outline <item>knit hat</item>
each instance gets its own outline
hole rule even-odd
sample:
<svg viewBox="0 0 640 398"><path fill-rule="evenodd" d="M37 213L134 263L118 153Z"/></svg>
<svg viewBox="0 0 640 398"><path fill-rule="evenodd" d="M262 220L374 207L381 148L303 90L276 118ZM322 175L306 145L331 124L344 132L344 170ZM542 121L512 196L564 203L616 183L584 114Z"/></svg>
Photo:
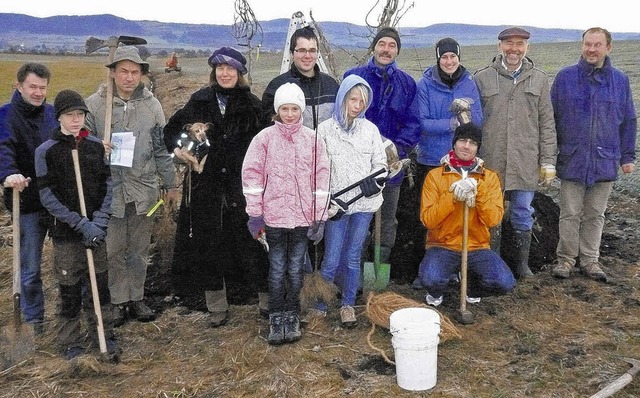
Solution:
<svg viewBox="0 0 640 398"><path fill-rule="evenodd" d="M112 63L105 65L113 70L117 63L124 60L128 60L137 64L141 65L143 76L149 72L149 64L140 57L138 48L134 46L119 46L114 53L114 57Z"/></svg>
<svg viewBox="0 0 640 398"><path fill-rule="evenodd" d="M71 111L77 110L81 110L87 113L89 111L81 95L73 90L61 90L57 95L54 101L54 105L56 118L59 118L61 114L67 113Z"/></svg>
<svg viewBox="0 0 640 398"><path fill-rule="evenodd" d="M458 126L455 130L454 137L452 141L452 147L455 147L456 142L461 139L470 139L477 143L479 149L481 145L482 141L482 130L476 125L472 123L468 123Z"/></svg>
<svg viewBox="0 0 640 398"><path fill-rule="evenodd" d="M498 40L504 40L511 37L520 37L524 39L529 39L530 37L530 33L526 30L520 27L515 26L505 29L498 34Z"/></svg>
<svg viewBox="0 0 640 398"><path fill-rule="evenodd" d="M377 33L371 43L370 49L373 50L380 39L384 37L388 37L392 38L396 42L399 54L401 47L401 42L400 37L398 32L395 28L389 27L382 27Z"/></svg>
<svg viewBox="0 0 640 398"><path fill-rule="evenodd" d="M435 47L436 53L436 60L439 60L444 54L448 52L452 52L460 58L460 47L457 41L452 38L447 37L442 39L437 42Z"/></svg>
<svg viewBox="0 0 640 398"><path fill-rule="evenodd" d="M223 64L227 64L238 70L239 73L243 75L248 72L246 65L247 60L240 52L230 47L222 47L214 52L208 59L208 63L211 67L215 69L216 65Z"/></svg>
<svg viewBox="0 0 640 398"><path fill-rule="evenodd" d="M294 83L285 83L276 90L274 98L274 109L277 114L279 107L285 104L294 104L298 106L302 112L305 108L305 96L302 90L299 86Z"/></svg>

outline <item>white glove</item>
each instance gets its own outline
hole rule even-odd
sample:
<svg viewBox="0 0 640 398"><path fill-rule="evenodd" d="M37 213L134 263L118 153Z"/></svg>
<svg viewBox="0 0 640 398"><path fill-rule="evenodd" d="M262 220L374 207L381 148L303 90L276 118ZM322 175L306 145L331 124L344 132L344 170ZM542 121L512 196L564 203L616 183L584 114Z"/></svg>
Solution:
<svg viewBox="0 0 640 398"><path fill-rule="evenodd" d="M456 181L450 186L449 191L453 193L455 200L460 201L466 201L470 192L475 197L477 190L477 180L474 178L463 178Z"/></svg>
<svg viewBox="0 0 640 398"><path fill-rule="evenodd" d="M465 202L467 207L471 208L475 207L476 201L476 196L477 192L476 191L472 191L468 193L467 194Z"/></svg>
<svg viewBox="0 0 640 398"><path fill-rule="evenodd" d="M539 176L539 180L541 185L546 186L550 185L550 184L556 176L556 169L554 165L548 164L544 163L546 164L542 164L540 169Z"/></svg>

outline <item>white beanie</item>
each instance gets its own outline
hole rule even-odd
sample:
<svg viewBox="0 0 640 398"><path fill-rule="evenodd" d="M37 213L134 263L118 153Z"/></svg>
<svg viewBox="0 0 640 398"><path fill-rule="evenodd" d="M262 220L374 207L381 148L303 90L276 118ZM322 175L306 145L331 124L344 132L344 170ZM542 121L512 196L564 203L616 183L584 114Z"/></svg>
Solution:
<svg viewBox="0 0 640 398"><path fill-rule="evenodd" d="M279 107L285 104L294 104L299 106L300 110L304 112L305 106L305 96L301 88L297 85L293 83L285 83L276 90L274 98L274 109L277 114Z"/></svg>

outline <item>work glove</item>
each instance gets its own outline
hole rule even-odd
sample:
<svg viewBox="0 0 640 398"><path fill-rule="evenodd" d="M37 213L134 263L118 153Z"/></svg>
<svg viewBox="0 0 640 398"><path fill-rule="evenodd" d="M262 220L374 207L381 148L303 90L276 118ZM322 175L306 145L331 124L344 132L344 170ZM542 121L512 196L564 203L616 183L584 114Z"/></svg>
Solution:
<svg viewBox="0 0 640 398"><path fill-rule="evenodd" d="M336 198L331 198L328 213L328 217L335 221L339 220L345 213L348 207L345 202L341 200Z"/></svg>
<svg viewBox="0 0 640 398"><path fill-rule="evenodd" d="M307 232L307 236L309 240L313 241L315 245L319 244L323 237L324 232L325 222L323 221L313 221L309 228Z"/></svg>
<svg viewBox="0 0 640 398"><path fill-rule="evenodd" d="M539 176L539 180L541 185L546 186L550 185L550 184L556 176L556 169L554 165L548 164L544 163L546 164L542 164L540 169Z"/></svg>
<svg viewBox="0 0 640 398"><path fill-rule="evenodd" d="M463 178L456 181L450 186L449 191L453 193L455 200L460 201L466 201L469 193L473 192L474 197L477 192L477 180L473 178Z"/></svg>
<svg viewBox="0 0 640 398"><path fill-rule="evenodd" d="M457 127L461 126L460 125L460 121L458 119L457 115L450 117L450 127L451 131L455 131Z"/></svg>
<svg viewBox="0 0 640 398"><path fill-rule="evenodd" d="M87 217L83 217L79 223L75 226L75 230L81 234L82 234L82 243L88 248L95 248L101 246L105 241L106 235L106 231L101 228L93 222L89 221Z"/></svg>
<svg viewBox="0 0 640 398"><path fill-rule="evenodd" d="M449 110L455 115L459 125L464 124L471 122L471 106L474 102L474 100L470 98L457 98L452 101Z"/></svg>
<svg viewBox="0 0 640 398"><path fill-rule="evenodd" d="M249 219L247 223L248 229L251 235L254 239L258 239L260 235L262 230L264 230L264 229L266 225L264 221L263 216L258 216L256 217L249 217Z"/></svg>
<svg viewBox="0 0 640 398"><path fill-rule="evenodd" d="M362 181L359 186L361 191L365 197L369 198L379 193L383 188L379 185L378 185L374 177L369 176Z"/></svg>
<svg viewBox="0 0 640 398"><path fill-rule="evenodd" d="M471 208L475 207L476 203L476 199L477 191L471 191L467 193L466 196L465 202L467 207Z"/></svg>
<svg viewBox="0 0 640 398"><path fill-rule="evenodd" d="M97 226L105 231L107 230L108 223L109 219L109 215L101 211L97 210L93 212L92 218L92 222Z"/></svg>

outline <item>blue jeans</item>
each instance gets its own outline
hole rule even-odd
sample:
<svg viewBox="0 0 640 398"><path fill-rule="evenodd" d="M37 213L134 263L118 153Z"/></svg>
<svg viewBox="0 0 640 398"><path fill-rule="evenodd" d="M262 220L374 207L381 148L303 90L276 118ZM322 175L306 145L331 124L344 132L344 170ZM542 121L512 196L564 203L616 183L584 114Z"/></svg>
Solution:
<svg viewBox="0 0 640 398"><path fill-rule="evenodd" d="M522 231L531 231L534 222L533 217L534 209L531 205L534 198L535 192L531 191L511 190L513 191L508 191L509 195L509 219L511 224L514 229Z"/></svg>
<svg viewBox="0 0 640 398"><path fill-rule="evenodd" d="M482 297L503 294L512 290L516 286L516 281L511 271L504 261L493 251L489 249L481 249L468 252L467 262L468 276L468 297ZM440 297L446 292L448 284L452 277L460 271L461 261L461 252L435 247L428 248L420 265L420 276L422 284L426 287L430 295L434 297Z"/></svg>
<svg viewBox="0 0 640 398"><path fill-rule="evenodd" d="M41 261L44 241L47 233L47 228L40 222L43 212L35 212L20 215L20 249L21 273L20 277L21 289L21 307L26 322L42 322L44 319L44 298L41 274Z"/></svg>
<svg viewBox="0 0 640 398"><path fill-rule="evenodd" d="M300 291L302 287L303 273L303 267L308 246L308 240L307 235L308 227L297 227L293 229L265 227L266 236L269 247L269 271L268 275L269 295L269 313L288 311L300 312Z"/></svg>
<svg viewBox="0 0 640 398"><path fill-rule="evenodd" d="M361 275L361 256L364 242L367 236L370 223L374 214L369 211L343 215L339 220L330 220L326 222L324 235L325 243L324 256L321 267L321 274L324 279L331 282L336 282L342 294L342 305L354 306ZM319 303L318 308L326 311L326 303ZM337 275L343 271L345 275Z"/></svg>

